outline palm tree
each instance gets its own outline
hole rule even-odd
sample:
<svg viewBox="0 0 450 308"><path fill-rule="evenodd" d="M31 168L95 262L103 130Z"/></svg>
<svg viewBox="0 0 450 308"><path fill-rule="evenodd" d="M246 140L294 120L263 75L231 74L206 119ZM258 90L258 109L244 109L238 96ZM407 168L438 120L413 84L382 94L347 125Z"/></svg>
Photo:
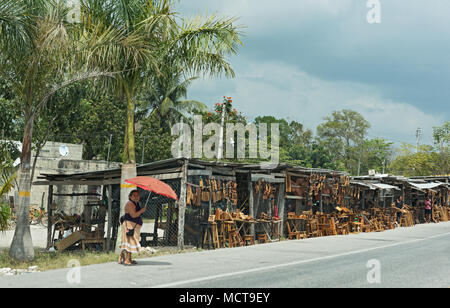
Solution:
<svg viewBox="0 0 450 308"><path fill-rule="evenodd" d="M143 103L144 109L150 112L150 117L157 117L164 126L164 130L169 132L173 124L181 118L185 118L185 112L200 111L205 111L208 107L204 104L194 100L187 100L187 92L189 87L198 77L194 77L184 78L184 74L179 70L166 66L163 73L153 77L152 86L148 88L143 98Z"/></svg>
<svg viewBox="0 0 450 308"><path fill-rule="evenodd" d="M112 74L93 70L86 70L88 61L86 57L87 51L86 46L78 43L81 36L86 41L89 36L79 31L74 31L78 26L66 23L67 9L63 1L49 0L0 0L0 49L2 53L0 57L0 77L9 79L21 109L25 125L22 145L20 170L18 171L19 205L17 224L9 255L17 261L30 261L34 260L34 254L28 216L29 212L31 181L31 151L34 123L40 116L41 112L52 95L63 88L77 82L101 76L112 76Z"/></svg>
<svg viewBox="0 0 450 308"><path fill-rule="evenodd" d="M126 100L127 104L127 120L122 171L121 200L128 200L128 193L132 189L125 184L125 179L136 176L135 137L135 103L137 97L144 86L153 86L148 78L143 77L152 75L156 76L160 75L165 64L157 61L166 57L174 59L176 65L183 68L185 73L192 76L200 72L211 76L224 74L228 77L233 77L234 73L225 56L237 53L237 47L240 43L238 27L234 26L235 18L216 18L215 16L185 20L172 10L172 0L131 0L125 1L81 0L82 20L86 30L90 32L96 32L99 37L104 36L103 31L114 28L120 31L121 35L116 46L97 47L90 57L95 60L95 65L100 65L107 71L122 72L113 80L108 80L118 98ZM123 52L123 44L131 44L136 47L131 53ZM121 207L121 216L124 208Z"/></svg>

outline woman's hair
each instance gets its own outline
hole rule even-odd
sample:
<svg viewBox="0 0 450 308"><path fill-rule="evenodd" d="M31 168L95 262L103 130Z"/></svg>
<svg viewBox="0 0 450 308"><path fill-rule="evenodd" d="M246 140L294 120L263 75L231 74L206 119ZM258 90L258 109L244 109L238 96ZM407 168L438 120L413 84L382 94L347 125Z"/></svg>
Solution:
<svg viewBox="0 0 450 308"><path fill-rule="evenodd" d="M139 191L135 189L136 190L132 190L129 194L129 200L133 194L137 192L139 192Z"/></svg>

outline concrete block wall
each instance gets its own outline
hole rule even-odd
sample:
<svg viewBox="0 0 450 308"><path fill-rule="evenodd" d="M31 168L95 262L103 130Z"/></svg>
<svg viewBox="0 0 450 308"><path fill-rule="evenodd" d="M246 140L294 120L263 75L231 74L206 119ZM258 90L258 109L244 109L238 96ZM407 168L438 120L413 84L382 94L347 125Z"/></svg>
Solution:
<svg viewBox="0 0 450 308"><path fill-rule="evenodd" d="M119 163L109 162L109 169L107 161L90 161L82 160L83 145L52 142L47 142L37 159L35 173L33 182L38 181L38 177L42 174L69 174L104 170L121 167ZM72 197L54 196L54 202L58 203L58 208L69 214L80 214L83 210L83 205L88 201L88 197ZM47 207L48 193L48 186L39 186L33 185L31 191L31 196L30 205L38 207L42 206ZM99 188L78 185L64 186L60 185L53 188L55 194L62 194L83 193L95 191L101 192ZM64 145L69 149L69 154L63 157L60 153L60 147ZM14 200L18 200L18 193L17 189L9 195L14 196Z"/></svg>

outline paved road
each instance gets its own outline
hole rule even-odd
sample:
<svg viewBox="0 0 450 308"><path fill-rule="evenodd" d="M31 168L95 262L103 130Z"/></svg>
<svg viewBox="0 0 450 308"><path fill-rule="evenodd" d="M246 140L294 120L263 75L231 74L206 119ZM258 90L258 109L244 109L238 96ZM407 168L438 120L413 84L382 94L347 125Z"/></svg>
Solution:
<svg viewBox="0 0 450 308"><path fill-rule="evenodd" d="M200 288L221 287L244 288L253 287L263 288L278 287L450 287L450 222L437 224L419 225L409 228L400 228L379 233L366 233L283 242L245 247L163 256L140 260L140 266L126 267L112 263L17 276L13 277L0 277L0 287L165 287L191 287ZM380 283L368 283L368 272L373 273L378 269L375 276L369 275L372 280L380 279ZM78 276L80 284L70 284L69 281L78 281ZM371 260L377 260L373 263L367 264ZM68 273L71 279L67 279Z"/></svg>

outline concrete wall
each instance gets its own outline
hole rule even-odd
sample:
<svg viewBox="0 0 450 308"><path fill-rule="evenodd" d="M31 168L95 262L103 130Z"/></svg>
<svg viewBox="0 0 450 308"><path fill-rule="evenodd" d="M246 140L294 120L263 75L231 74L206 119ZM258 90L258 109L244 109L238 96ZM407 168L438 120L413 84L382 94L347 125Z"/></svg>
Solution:
<svg viewBox="0 0 450 308"><path fill-rule="evenodd" d="M37 161L33 182L39 181L38 177L42 174L69 174L104 170L108 168L106 161L88 161L82 160L83 145L47 142L45 146L41 151ZM53 201L57 203L59 209L63 210L66 214L81 214L84 205L88 200L87 196L79 197L71 197L55 196ZM39 186L33 185L31 191L31 196L30 205L39 207L42 206L47 207L48 191L48 186ZM82 193L91 192L96 192L101 193L101 189L96 187L90 187L77 185L69 186L60 186L54 187L54 194L61 194ZM68 156L61 156L59 149L64 144L69 150ZM118 163L110 163L109 169L121 167ZM18 201L18 193L17 190L11 194Z"/></svg>
<svg viewBox="0 0 450 308"><path fill-rule="evenodd" d="M68 174L78 173L83 172L107 170L107 161L102 161L62 160L58 162L58 171ZM88 202L93 202L99 199L100 197L83 196L77 197L55 196L54 201L58 205L58 209L62 209L65 213L70 215L75 214L81 214L83 210L83 206ZM96 193L101 194L101 186L69 185L71 186L63 185L59 185L54 188L54 194L88 193ZM118 168L120 164L116 163L110 164L110 168ZM47 190L48 190L48 186L42 186Z"/></svg>
<svg viewBox="0 0 450 308"><path fill-rule="evenodd" d="M81 160L83 151L83 145L75 144L64 143L52 142L47 142L40 152L39 158L48 158L60 160L64 159L67 160ZM63 145L69 149L67 156L62 156L60 153L60 149ZM33 150L32 156L33 158L35 154Z"/></svg>

